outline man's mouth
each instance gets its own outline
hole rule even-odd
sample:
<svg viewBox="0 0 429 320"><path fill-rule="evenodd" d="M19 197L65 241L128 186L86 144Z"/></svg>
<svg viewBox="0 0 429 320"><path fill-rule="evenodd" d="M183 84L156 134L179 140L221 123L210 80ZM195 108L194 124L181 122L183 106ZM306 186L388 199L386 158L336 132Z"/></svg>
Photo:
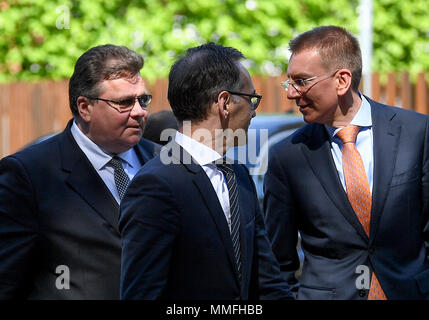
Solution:
<svg viewBox="0 0 429 320"><path fill-rule="evenodd" d="M131 125L133 126L128 126L129 129L136 130L142 130L142 127L139 125Z"/></svg>
<svg viewBox="0 0 429 320"><path fill-rule="evenodd" d="M298 103L298 107L301 109L302 109L306 108L310 106L310 104L300 105Z"/></svg>

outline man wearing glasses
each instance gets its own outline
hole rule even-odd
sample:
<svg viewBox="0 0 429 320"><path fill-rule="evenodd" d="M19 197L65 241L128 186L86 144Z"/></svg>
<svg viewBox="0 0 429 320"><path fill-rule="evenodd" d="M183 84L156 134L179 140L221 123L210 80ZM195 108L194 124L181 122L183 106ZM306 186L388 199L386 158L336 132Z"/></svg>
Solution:
<svg viewBox="0 0 429 320"><path fill-rule="evenodd" d="M240 61L243 57L242 53L232 48L211 43L190 49L173 65L169 77L168 99L179 124L179 131L171 142L135 176L122 201L119 227L123 240L121 283L121 299L213 300L278 299L291 297L287 284L281 278L278 264L275 260L267 237L254 186L246 167L223 157L233 140L225 131L245 135L261 98L255 91L250 75Z"/></svg>
<svg viewBox="0 0 429 320"><path fill-rule="evenodd" d="M73 118L62 133L1 160L0 171L0 299L119 299L121 244L118 223L119 204L129 182L140 168L159 151L159 146L141 138L151 96L147 91L139 72L143 65L143 57L127 48L111 45L93 47L78 59L69 84L69 98Z"/></svg>
<svg viewBox="0 0 429 320"><path fill-rule="evenodd" d="M362 64L358 40L344 29L333 26L323 26L301 34L290 42L291 56L287 72L288 80L283 83L288 98L296 101L307 125L290 137L272 148L264 184L265 192L264 206L268 233L284 276L297 290L297 299L360 299L364 300L405 299L429 299L429 262L427 258L429 199L429 116L377 103L359 92ZM296 280L295 273L300 264L296 249L298 230L301 235L301 245L305 256L300 283Z"/></svg>

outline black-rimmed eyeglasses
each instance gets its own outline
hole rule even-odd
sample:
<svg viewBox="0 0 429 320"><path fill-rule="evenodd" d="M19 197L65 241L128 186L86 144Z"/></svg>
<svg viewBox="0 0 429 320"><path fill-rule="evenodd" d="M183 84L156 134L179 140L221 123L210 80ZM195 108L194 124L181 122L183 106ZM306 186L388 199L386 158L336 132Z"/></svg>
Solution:
<svg viewBox="0 0 429 320"><path fill-rule="evenodd" d="M233 95L245 96L250 97L250 101L251 107L253 111L258 107L262 98L262 95L256 94L251 94L239 92L228 90L223 90L226 91Z"/></svg>
<svg viewBox="0 0 429 320"><path fill-rule="evenodd" d="M132 110L135 104L135 100L137 100L142 109L147 109L151 101L152 97L152 95L148 94L144 94L136 97L132 97L121 100L113 100L105 99L97 97L87 97L88 99L95 100L100 100L105 102L111 107L115 109L120 113L125 112Z"/></svg>

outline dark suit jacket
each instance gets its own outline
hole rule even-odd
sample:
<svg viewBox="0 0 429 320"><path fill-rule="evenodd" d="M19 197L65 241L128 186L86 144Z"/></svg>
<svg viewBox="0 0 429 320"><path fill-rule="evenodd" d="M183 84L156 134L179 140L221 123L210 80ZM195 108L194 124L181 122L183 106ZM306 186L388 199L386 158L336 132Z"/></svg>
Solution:
<svg viewBox="0 0 429 320"><path fill-rule="evenodd" d="M418 113L383 105L368 99L370 103L373 125L374 177L372 195L373 199L369 239L365 233L348 200L337 173L330 149L330 142L324 126L317 124L308 124L290 138L274 146L270 154L268 171L265 178L265 196L264 203L268 233L273 245L273 250L280 263L282 271L289 280L293 281L293 274L299 265L296 249L298 229L301 235L305 256L300 287L298 291L298 299L367 299L367 289L357 289L356 280L363 273L355 273L358 265L366 265L375 272L388 299L425 299L429 297L429 265L425 243L429 238L427 227L429 208L429 117Z"/></svg>
<svg viewBox="0 0 429 320"><path fill-rule="evenodd" d="M70 129L72 122L70 121L65 131L45 141L0 160L0 299L119 299L119 291L121 246L117 223L119 206L102 180L72 137ZM134 148L142 164L153 157L158 146L144 139ZM56 278L66 274L56 267L66 265L70 272L70 289L56 289Z"/></svg>
<svg viewBox="0 0 429 320"><path fill-rule="evenodd" d="M260 296L270 299L291 297L286 282L281 279L279 267L274 257L265 230L253 183L244 165L233 165L239 186L240 228L242 259L242 283L240 287L230 233L224 213L210 181L202 167L194 162L190 155L173 141L164 147L160 155L147 163L135 177L121 203L119 228L123 239L123 247L121 281L121 299L169 299L180 300L217 299L227 300L240 299L256 299ZM164 165L162 159L172 159L174 163Z"/></svg>

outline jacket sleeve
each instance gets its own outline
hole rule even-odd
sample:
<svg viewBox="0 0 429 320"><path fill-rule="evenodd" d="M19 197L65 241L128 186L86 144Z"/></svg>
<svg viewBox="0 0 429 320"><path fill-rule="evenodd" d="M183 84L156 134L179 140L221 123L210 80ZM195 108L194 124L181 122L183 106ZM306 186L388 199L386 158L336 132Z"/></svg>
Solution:
<svg viewBox="0 0 429 320"><path fill-rule="evenodd" d="M423 232L427 255L429 260L429 117L427 117L425 133L424 145L423 160L422 186L423 213L424 220L425 226Z"/></svg>
<svg viewBox="0 0 429 320"><path fill-rule="evenodd" d="M288 284L281 276L279 264L274 255L272 249L271 244L267 236L265 225L255 186L249 174L248 177L253 188L254 200L254 207L256 208L255 217L255 236L254 240L255 244L255 254L257 274L258 294L258 298L264 300L276 300L293 299L294 297Z"/></svg>
<svg viewBox="0 0 429 320"><path fill-rule="evenodd" d="M33 187L27 171L21 161L14 157L10 156L5 158L0 161L0 273L0 299L21 299L26 297L26 292L32 282L31 278L34 271L34 262L37 257L38 226L37 219L37 208L34 197Z"/></svg>
<svg viewBox="0 0 429 320"><path fill-rule="evenodd" d="M265 220L267 227L267 233L272 245L274 254L280 265L281 272L283 277L289 284L294 292L298 289L299 283L295 276L295 272L299 269L300 263L297 251L298 231L297 210L292 197L290 187L287 176L283 168L285 164L284 159L280 159L282 152L274 146L270 152L267 172L264 179L264 204Z"/></svg>

